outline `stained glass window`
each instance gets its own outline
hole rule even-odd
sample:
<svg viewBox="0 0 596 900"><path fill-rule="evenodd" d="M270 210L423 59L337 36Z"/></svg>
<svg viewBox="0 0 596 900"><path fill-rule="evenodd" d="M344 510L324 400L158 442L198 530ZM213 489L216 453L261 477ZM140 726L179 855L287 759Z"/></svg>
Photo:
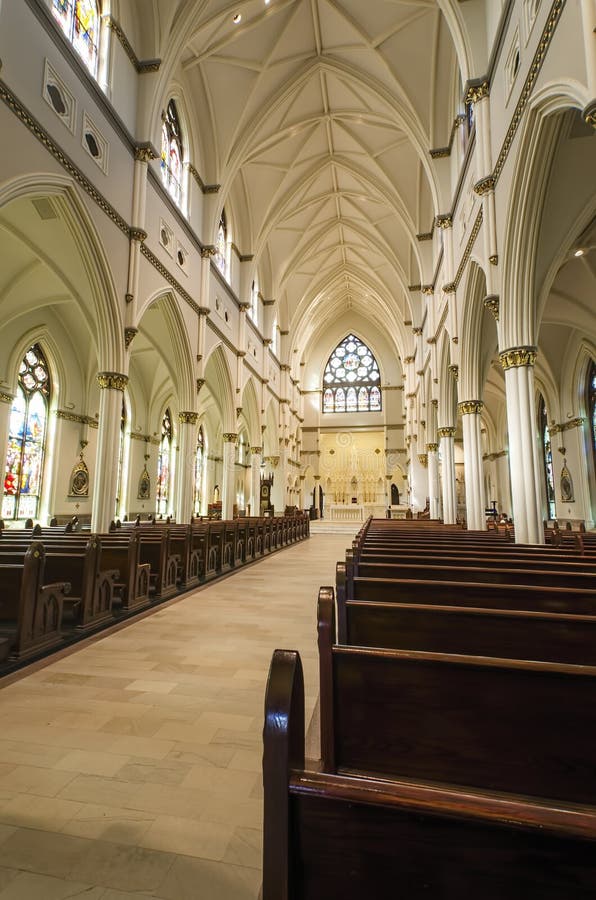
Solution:
<svg viewBox="0 0 596 900"><path fill-rule="evenodd" d="M48 411L51 388L50 376L46 361L39 345L34 345L27 351L20 365L17 390L10 413L8 446L6 460L2 512L2 517L6 519L36 518L41 494Z"/></svg>
<svg viewBox="0 0 596 900"><path fill-rule="evenodd" d="M126 408L124 398L122 402L120 430L119 452L117 478L116 505L115 513L117 517L120 511L121 499L121 494L123 486L124 445L126 425Z"/></svg>
<svg viewBox="0 0 596 900"><path fill-rule="evenodd" d="M52 0L52 10L54 17L59 23L64 33L93 75L97 73L100 16L97 2L93 0Z"/></svg>
<svg viewBox="0 0 596 900"><path fill-rule="evenodd" d="M162 422L161 440L159 445L157 483L156 498L156 508L157 514L167 515L170 484L171 455L173 436L172 419L169 407L165 412Z"/></svg>
<svg viewBox="0 0 596 900"><path fill-rule="evenodd" d="M381 410L380 372L374 356L368 347L353 334L349 334L336 348L329 359L323 377L323 412L365 412Z"/></svg>
<svg viewBox="0 0 596 900"><path fill-rule="evenodd" d="M258 283L256 280L252 282L250 302L250 307L248 313L251 319L258 326L258 306L259 288Z"/></svg>
<svg viewBox="0 0 596 900"><path fill-rule="evenodd" d="M539 425L546 493L548 516L551 520L555 518L555 498L554 475L550 434L547 421L547 413L544 398L540 394L539 405Z"/></svg>
<svg viewBox="0 0 596 900"><path fill-rule="evenodd" d="M198 432L196 453L195 460L195 489L194 506L195 514L200 514L202 490L202 484L204 460L204 449L205 449L203 428L201 425Z"/></svg>
<svg viewBox="0 0 596 900"><path fill-rule="evenodd" d="M218 268L227 279L228 276L228 255L227 232L227 224L225 210L222 210L220 221L218 229L216 248L215 261Z"/></svg>
<svg viewBox="0 0 596 900"><path fill-rule="evenodd" d="M170 100L163 118L161 154L161 174L163 183L176 204L180 205L182 200L182 176L183 146L181 128L175 102Z"/></svg>
<svg viewBox="0 0 596 900"><path fill-rule="evenodd" d="M594 464L596 468L596 362L592 361L588 375L588 406L591 428L591 436Z"/></svg>

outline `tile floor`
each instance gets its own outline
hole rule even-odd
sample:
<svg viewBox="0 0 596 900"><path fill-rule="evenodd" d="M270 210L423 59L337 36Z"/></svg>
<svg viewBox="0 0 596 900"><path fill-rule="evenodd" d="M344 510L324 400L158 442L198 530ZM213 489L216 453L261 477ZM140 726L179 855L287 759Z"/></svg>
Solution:
<svg viewBox="0 0 596 900"><path fill-rule="evenodd" d="M277 647L299 649L303 661L308 723L318 692L316 637L316 598L319 585L333 583L335 562L352 540L344 534L321 534L263 560L218 583L206 587L3 688L0 694L0 900L133 900L247 900L258 897L260 886L262 809L261 746L264 689L271 653Z"/></svg>

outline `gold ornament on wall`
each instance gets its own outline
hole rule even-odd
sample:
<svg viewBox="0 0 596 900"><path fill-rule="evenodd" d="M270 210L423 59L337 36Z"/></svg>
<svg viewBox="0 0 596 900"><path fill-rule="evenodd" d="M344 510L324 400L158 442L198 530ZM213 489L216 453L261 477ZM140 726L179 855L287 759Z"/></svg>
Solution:
<svg viewBox="0 0 596 900"><path fill-rule="evenodd" d="M69 496L74 497L88 497L89 493L89 472L86 464L84 460L84 450L88 442L81 439L80 446L79 460L72 469L69 488Z"/></svg>

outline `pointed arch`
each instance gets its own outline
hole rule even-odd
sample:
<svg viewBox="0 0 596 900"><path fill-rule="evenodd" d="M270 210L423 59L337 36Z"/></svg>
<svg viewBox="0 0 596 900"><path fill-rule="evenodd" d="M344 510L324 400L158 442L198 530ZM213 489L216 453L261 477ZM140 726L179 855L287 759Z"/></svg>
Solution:
<svg viewBox="0 0 596 900"><path fill-rule="evenodd" d="M248 427L251 444L253 446L260 446L261 440L261 435L259 405L254 381L252 376L247 379L242 396L242 407L245 419Z"/></svg>
<svg viewBox="0 0 596 900"><path fill-rule="evenodd" d="M233 386L233 379L222 343L213 348L206 361L205 368L205 376L206 384L214 400L219 407L221 417L222 433L234 432L236 421L235 392Z"/></svg>

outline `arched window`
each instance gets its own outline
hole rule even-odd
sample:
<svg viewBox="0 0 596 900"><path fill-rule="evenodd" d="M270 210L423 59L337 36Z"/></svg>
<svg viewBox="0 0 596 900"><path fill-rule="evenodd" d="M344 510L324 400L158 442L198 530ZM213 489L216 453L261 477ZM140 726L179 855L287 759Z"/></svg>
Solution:
<svg viewBox="0 0 596 900"><path fill-rule="evenodd" d="M161 152L161 174L164 185L176 204L181 205L183 196L182 185L183 142L179 118L174 100L170 100L163 118Z"/></svg>
<svg viewBox="0 0 596 900"><path fill-rule="evenodd" d="M254 280L251 287L250 306L248 313L252 321L258 326L258 307L259 289L258 282Z"/></svg>
<svg viewBox="0 0 596 900"><path fill-rule="evenodd" d="M115 515L118 516L121 509L121 505L123 485L124 450L124 444L127 418L126 415L126 405L123 397L122 403L120 429L119 454L118 463L116 501Z"/></svg>
<svg viewBox="0 0 596 900"><path fill-rule="evenodd" d="M195 472L194 483L195 487L194 494L194 506L195 514L200 514L201 509L202 487L202 483L204 463L204 455L205 447L203 427L201 425L198 432L195 462Z"/></svg>
<svg viewBox="0 0 596 900"><path fill-rule="evenodd" d="M591 440L594 465L596 470L596 362L592 361L588 374L587 391L587 408L589 416L591 433Z"/></svg>
<svg viewBox="0 0 596 900"><path fill-rule="evenodd" d="M539 429L542 453L543 466L545 482L548 519L554 519L556 514L555 509L555 491L551 442L547 419L547 413L544 398L540 394L539 403Z"/></svg>
<svg viewBox="0 0 596 900"><path fill-rule="evenodd" d="M273 321L271 337L271 349L273 353L277 356L278 352L278 323L277 316L275 316Z"/></svg>
<svg viewBox="0 0 596 900"><path fill-rule="evenodd" d="M323 378L323 400L322 409L323 413L340 412L369 412L381 410L380 374L377 362L369 348L353 334L349 334L333 351L326 366Z"/></svg>
<svg viewBox="0 0 596 900"><path fill-rule="evenodd" d="M215 261L218 268L223 275L228 279L228 242L227 223L225 209L222 209L218 230L216 248Z"/></svg>
<svg viewBox="0 0 596 900"><path fill-rule="evenodd" d="M156 499L156 510L158 514L167 515L170 483L171 456L173 436L172 421L171 413L168 407L164 414L162 422L161 439L159 447Z"/></svg>
<svg viewBox="0 0 596 900"><path fill-rule="evenodd" d="M37 516L41 494L48 412L51 392L51 382L48 367L41 348L36 344L27 351L20 365L17 390L12 406L9 423L9 434L6 460L2 512L2 517L8 519L18 519L33 518Z"/></svg>
<svg viewBox="0 0 596 900"><path fill-rule="evenodd" d="M55 18L59 23L64 33L82 59L89 70L95 77L97 73L100 20L100 13L97 2L93 0L52 0L52 11Z"/></svg>

